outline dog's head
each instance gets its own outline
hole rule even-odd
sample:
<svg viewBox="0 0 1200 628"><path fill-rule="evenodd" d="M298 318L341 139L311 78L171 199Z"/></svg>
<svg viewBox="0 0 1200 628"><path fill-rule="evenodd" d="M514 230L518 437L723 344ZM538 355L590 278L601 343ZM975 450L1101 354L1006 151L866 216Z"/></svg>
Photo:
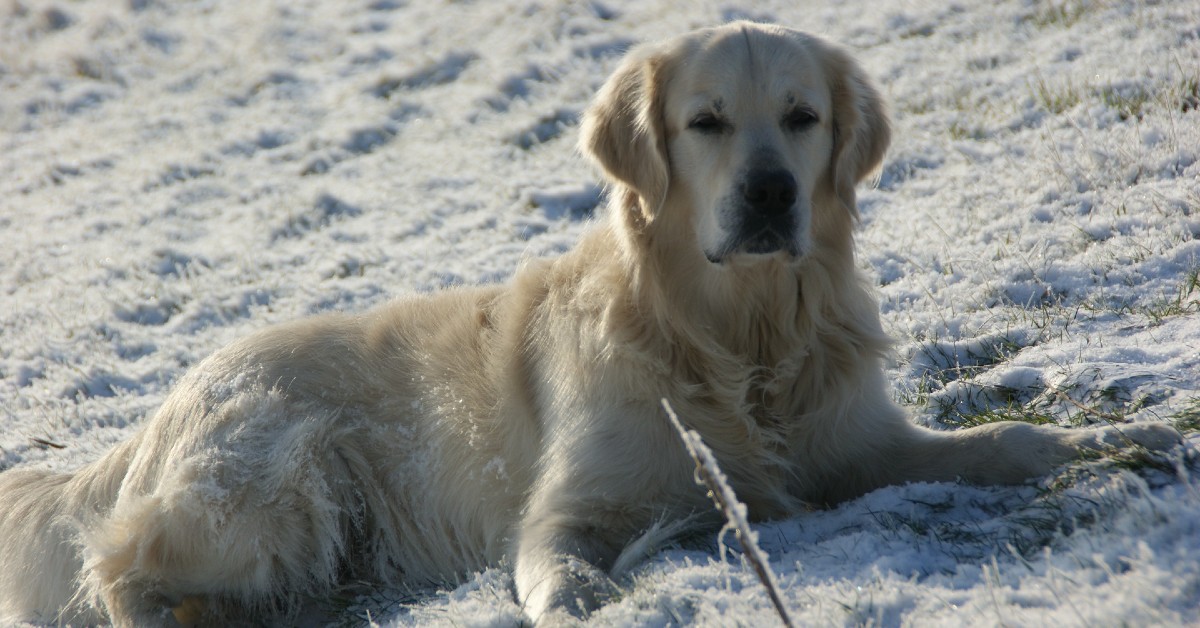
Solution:
<svg viewBox="0 0 1200 628"><path fill-rule="evenodd" d="M879 164L891 136L880 96L848 53L817 38L779 27L740 22L698 31L667 42L635 47L602 89L584 117L581 145L620 189L620 226L631 238L649 232L657 222L691 232L697 251L718 265L736 257L773 256L800 259L822 245L849 249L849 227L856 215L854 185Z"/></svg>

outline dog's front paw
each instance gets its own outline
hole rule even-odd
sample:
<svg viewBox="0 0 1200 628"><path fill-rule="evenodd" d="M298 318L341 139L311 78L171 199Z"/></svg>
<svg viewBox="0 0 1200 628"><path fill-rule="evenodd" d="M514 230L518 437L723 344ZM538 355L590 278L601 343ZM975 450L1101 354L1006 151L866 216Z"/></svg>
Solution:
<svg viewBox="0 0 1200 628"><path fill-rule="evenodd" d="M595 610L618 594L618 588L608 575L598 568L583 560L572 556L562 556L556 566L543 576L524 599L526 613L537 627L577 625Z"/></svg>
<svg viewBox="0 0 1200 628"><path fill-rule="evenodd" d="M601 570L587 562L570 556L566 561L555 591L551 595L549 601L549 613L538 621L536 625L558 625L568 615L577 619L584 619L593 611L616 596L618 589L614 582ZM548 623L544 620L554 618Z"/></svg>
<svg viewBox="0 0 1200 628"><path fill-rule="evenodd" d="M1156 451L1165 451L1173 448L1182 442L1182 436L1178 430L1168 424L1147 422L1145 423L1134 423L1106 426L1095 431L1095 445L1087 445L1096 449L1142 447Z"/></svg>
<svg viewBox="0 0 1200 628"><path fill-rule="evenodd" d="M533 628L571 628L584 625L583 619L560 608L547 610L533 620Z"/></svg>

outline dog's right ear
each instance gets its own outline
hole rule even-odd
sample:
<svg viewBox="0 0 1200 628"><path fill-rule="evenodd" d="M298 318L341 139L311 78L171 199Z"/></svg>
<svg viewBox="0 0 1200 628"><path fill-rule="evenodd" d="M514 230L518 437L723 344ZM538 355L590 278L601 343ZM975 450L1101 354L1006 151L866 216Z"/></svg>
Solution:
<svg viewBox="0 0 1200 628"><path fill-rule="evenodd" d="M665 199L669 183L669 165L663 116L663 82L666 72L667 56L659 46L642 46L631 51L616 71L605 83L584 115L581 131L580 149L598 164L610 180L625 188L622 204L640 215L631 216L642 225L648 224L658 212Z"/></svg>

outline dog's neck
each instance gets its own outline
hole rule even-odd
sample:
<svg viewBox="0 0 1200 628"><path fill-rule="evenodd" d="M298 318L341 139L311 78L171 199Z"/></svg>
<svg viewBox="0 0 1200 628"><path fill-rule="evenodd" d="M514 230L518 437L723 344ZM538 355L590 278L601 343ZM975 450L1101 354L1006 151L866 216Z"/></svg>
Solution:
<svg viewBox="0 0 1200 628"><path fill-rule="evenodd" d="M801 361L825 361L825 356L850 355L874 358L885 355L890 341L882 331L875 300L843 247L821 247L801 260L787 260L784 256L734 259L719 265L711 263L685 238L681 238L677 226L631 234L612 221L588 237L584 247L596 247L605 254L585 257L606 260L608 272L621 276L614 284L624 286L620 294L611 294L610 315L616 317L614 329L641 330L631 341L648 353L660 356L697 356L716 365L677 365L688 370L699 369L715 377L726 368L751 369L783 377ZM636 244L627 238L641 238Z"/></svg>
<svg viewBox="0 0 1200 628"><path fill-rule="evenodd" d="M623 296L647 323L656 327L663 341L673 344L720 345L723 351L761 367L773 368L777 363L807 352L821 328L841 323L830 318L845 299L857 299L865 291L852 265L835 256L823 256L818 252L798 261L779 256L735 257L716 265L677 237L650 238L641 247L622 247L616 241L606 246L636 250L613 262L619 266L628 292ZM613 231L604 239L617 240L625 235Z"/></svg>

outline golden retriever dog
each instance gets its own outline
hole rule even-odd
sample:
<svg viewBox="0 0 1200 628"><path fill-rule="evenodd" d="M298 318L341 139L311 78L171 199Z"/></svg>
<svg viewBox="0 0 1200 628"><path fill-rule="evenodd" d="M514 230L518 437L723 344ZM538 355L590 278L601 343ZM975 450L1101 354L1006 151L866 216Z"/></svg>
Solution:
<svg viewBox="0 0 1200 628"><path fill-rule="evenodd" d="M1179 440L1176 431L1158 423L1075 430L1008 422L955 431L921 429L891 400L880 363L888 348L873 294L854 262L855 185L879 165L889 141L889 125L879 93L844 49L786 28L741 22L634 48L601 90L583 119L581 145L611 183L609 214L566 255L525 265L507 285L456 289L398 301L358 315L332 314L264 330L210 356L189 372L137 436L71 475L19 469L0 474L0 601L5 617L138 626L286 620L305 596L321 596L351 578L391 583L445 583L492 564L512 565L518 601L534 623L551 624L586 616L615 589L612 578L667 536L710 512L708 498L693 482L694 465L659 405L665 397L712 450L754 520L792 516L809 504L831 504L889 484L917 481L1016 483L1048 473L1084 450L1136 444L1165 449Z"/></svg>

